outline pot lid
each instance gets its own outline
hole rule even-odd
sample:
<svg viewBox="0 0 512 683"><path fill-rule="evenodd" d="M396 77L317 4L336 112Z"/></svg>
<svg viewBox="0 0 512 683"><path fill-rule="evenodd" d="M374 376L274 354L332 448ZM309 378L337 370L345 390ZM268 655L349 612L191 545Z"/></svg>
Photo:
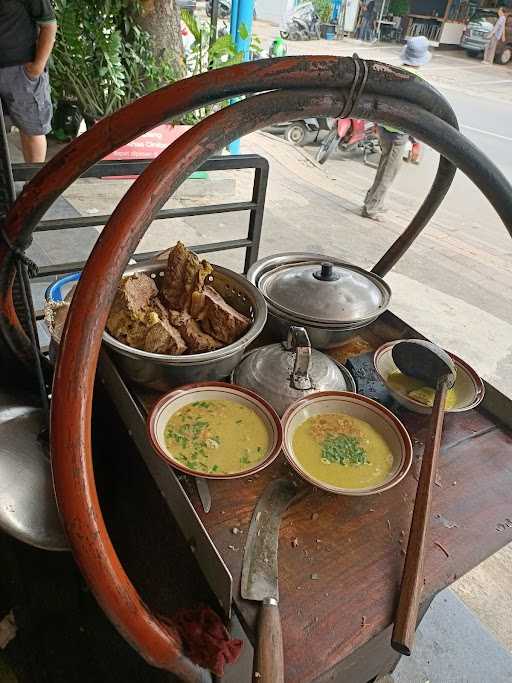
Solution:
<svg viewBox="0 0 512 683"><path fill-rule="evenodd" d="M304 321L337 324L346 324L374 319L388 307L391 292L389 287L379 276L347 263L338 262L334 263L315 259L282 265L264 272L258 282L258 287L268 301L278 309L292 317L297 316Z"/></svg>
<svg viewBox="0 0 512 683"><path fill-rule="evenodd" d="M295 401L312 392L330 390L343 391L356 389L350 374L339 366L335 361L325 354L310 347L309 340L304 329L299 327L291 327L288 343L277 343L258 348L246 354L233 373L232 381L236 384L252 389L268 401L280 415Z"/></svg>

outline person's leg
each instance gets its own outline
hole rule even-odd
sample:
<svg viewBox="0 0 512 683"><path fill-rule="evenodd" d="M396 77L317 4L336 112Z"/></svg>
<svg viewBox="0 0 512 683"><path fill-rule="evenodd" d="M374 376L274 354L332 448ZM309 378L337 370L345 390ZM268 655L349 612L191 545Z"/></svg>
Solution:
<svg viewBox="0 0 512 683"><path fill-rule="evenodd" d="M365 199L363 210L363 215L367 217L377 217L379 213L384 212L384 203L387 192L391 186L401 166L405 145L407 140L407 136L388 133L380 129L379 134L382 152L381 157L373 185L368 192Z"/></svg>
<svg viewBox="0 0 512 683"><path fill-rule="evenodd" d="M28 135L20 129L20 137L23 155L25 163L44 163L46 158L47 144L46 135Z"/></svg>
<svg viewBox="0 0 512 683"><path fill-rule="evenodd" d="M484 53L483 62L487 64L493 64L497 45L497 39L493 36L490 40L486 48Z"/></svg>
<svg viewBox="0 0 512 683"><path fill-rule="evenodd" d="M44 162L46 154L46 135L51 129L52 107L48 75L46 71L35 79L29 78L22 65L11 67L3 67L2 72L2 98L5 102L11 119L20 131L22 150L25 161L29 163Z"/></svg>

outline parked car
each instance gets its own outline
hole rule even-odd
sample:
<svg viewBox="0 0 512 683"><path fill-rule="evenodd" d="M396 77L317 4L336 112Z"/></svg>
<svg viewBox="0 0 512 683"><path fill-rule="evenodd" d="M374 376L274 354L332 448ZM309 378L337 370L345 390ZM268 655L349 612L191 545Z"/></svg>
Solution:
<svg viewBox="0 0 512 683"><path fill-rule="evenodd" d="M461 46L469 56L482 56L483 53L489 41L491 31L498 17L497 10L493 9L478 9L471 18L467 28L462 35ZM495 56L495 62L502 64L508 64L512 59L512 13L508 13L505 31L506 41L498 41Z"/></svg>
<svg viewBox="0 0 512 683"><path fill-rule="evenodd" d="M193 14L196 10L197 6L196 0L176 0L176 5L178 10L180 11L183 9L188 11Z"/></svg>

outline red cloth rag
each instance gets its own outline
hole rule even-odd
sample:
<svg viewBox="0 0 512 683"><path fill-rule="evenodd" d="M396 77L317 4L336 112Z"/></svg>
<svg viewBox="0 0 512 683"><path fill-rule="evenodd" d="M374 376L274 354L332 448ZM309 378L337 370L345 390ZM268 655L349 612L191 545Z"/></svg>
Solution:
<svg viewBox="0 0 512 683"><path fill-rule="evenodd" d="M244 642L237 639L230 639L228 632L219 616L209 607L205 606L193 609L181 609L177 611L172 620L176 626L182 639L187 656L195 663L210 670L219 677L223 676L225 664L233 663L238 659Z"/></svg>

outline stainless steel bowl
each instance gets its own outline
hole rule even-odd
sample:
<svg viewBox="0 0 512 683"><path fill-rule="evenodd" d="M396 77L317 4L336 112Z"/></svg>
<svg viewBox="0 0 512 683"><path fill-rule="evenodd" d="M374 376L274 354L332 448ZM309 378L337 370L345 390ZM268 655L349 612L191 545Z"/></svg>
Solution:
<svg viewBox="0 0 512 683"><path fill-rule="evenodd" d="M103 339L107 347L114 353L116 362L127 379L158 391L165 391L175 386L202 381L217 380L227 378L242 358L246 348L263 330L267 317L267 307L264 297L245 277L225 268L213 265L214 271L208 282L232 307L252 320L252 325L246 333L234 343L220 349L204 353L178 356L150 353L123 344L110 335L106 330L103 334ZM164 263L155 261L131 266L125 272L126 276L142 271L158 281L164 274Z"/></svg>

